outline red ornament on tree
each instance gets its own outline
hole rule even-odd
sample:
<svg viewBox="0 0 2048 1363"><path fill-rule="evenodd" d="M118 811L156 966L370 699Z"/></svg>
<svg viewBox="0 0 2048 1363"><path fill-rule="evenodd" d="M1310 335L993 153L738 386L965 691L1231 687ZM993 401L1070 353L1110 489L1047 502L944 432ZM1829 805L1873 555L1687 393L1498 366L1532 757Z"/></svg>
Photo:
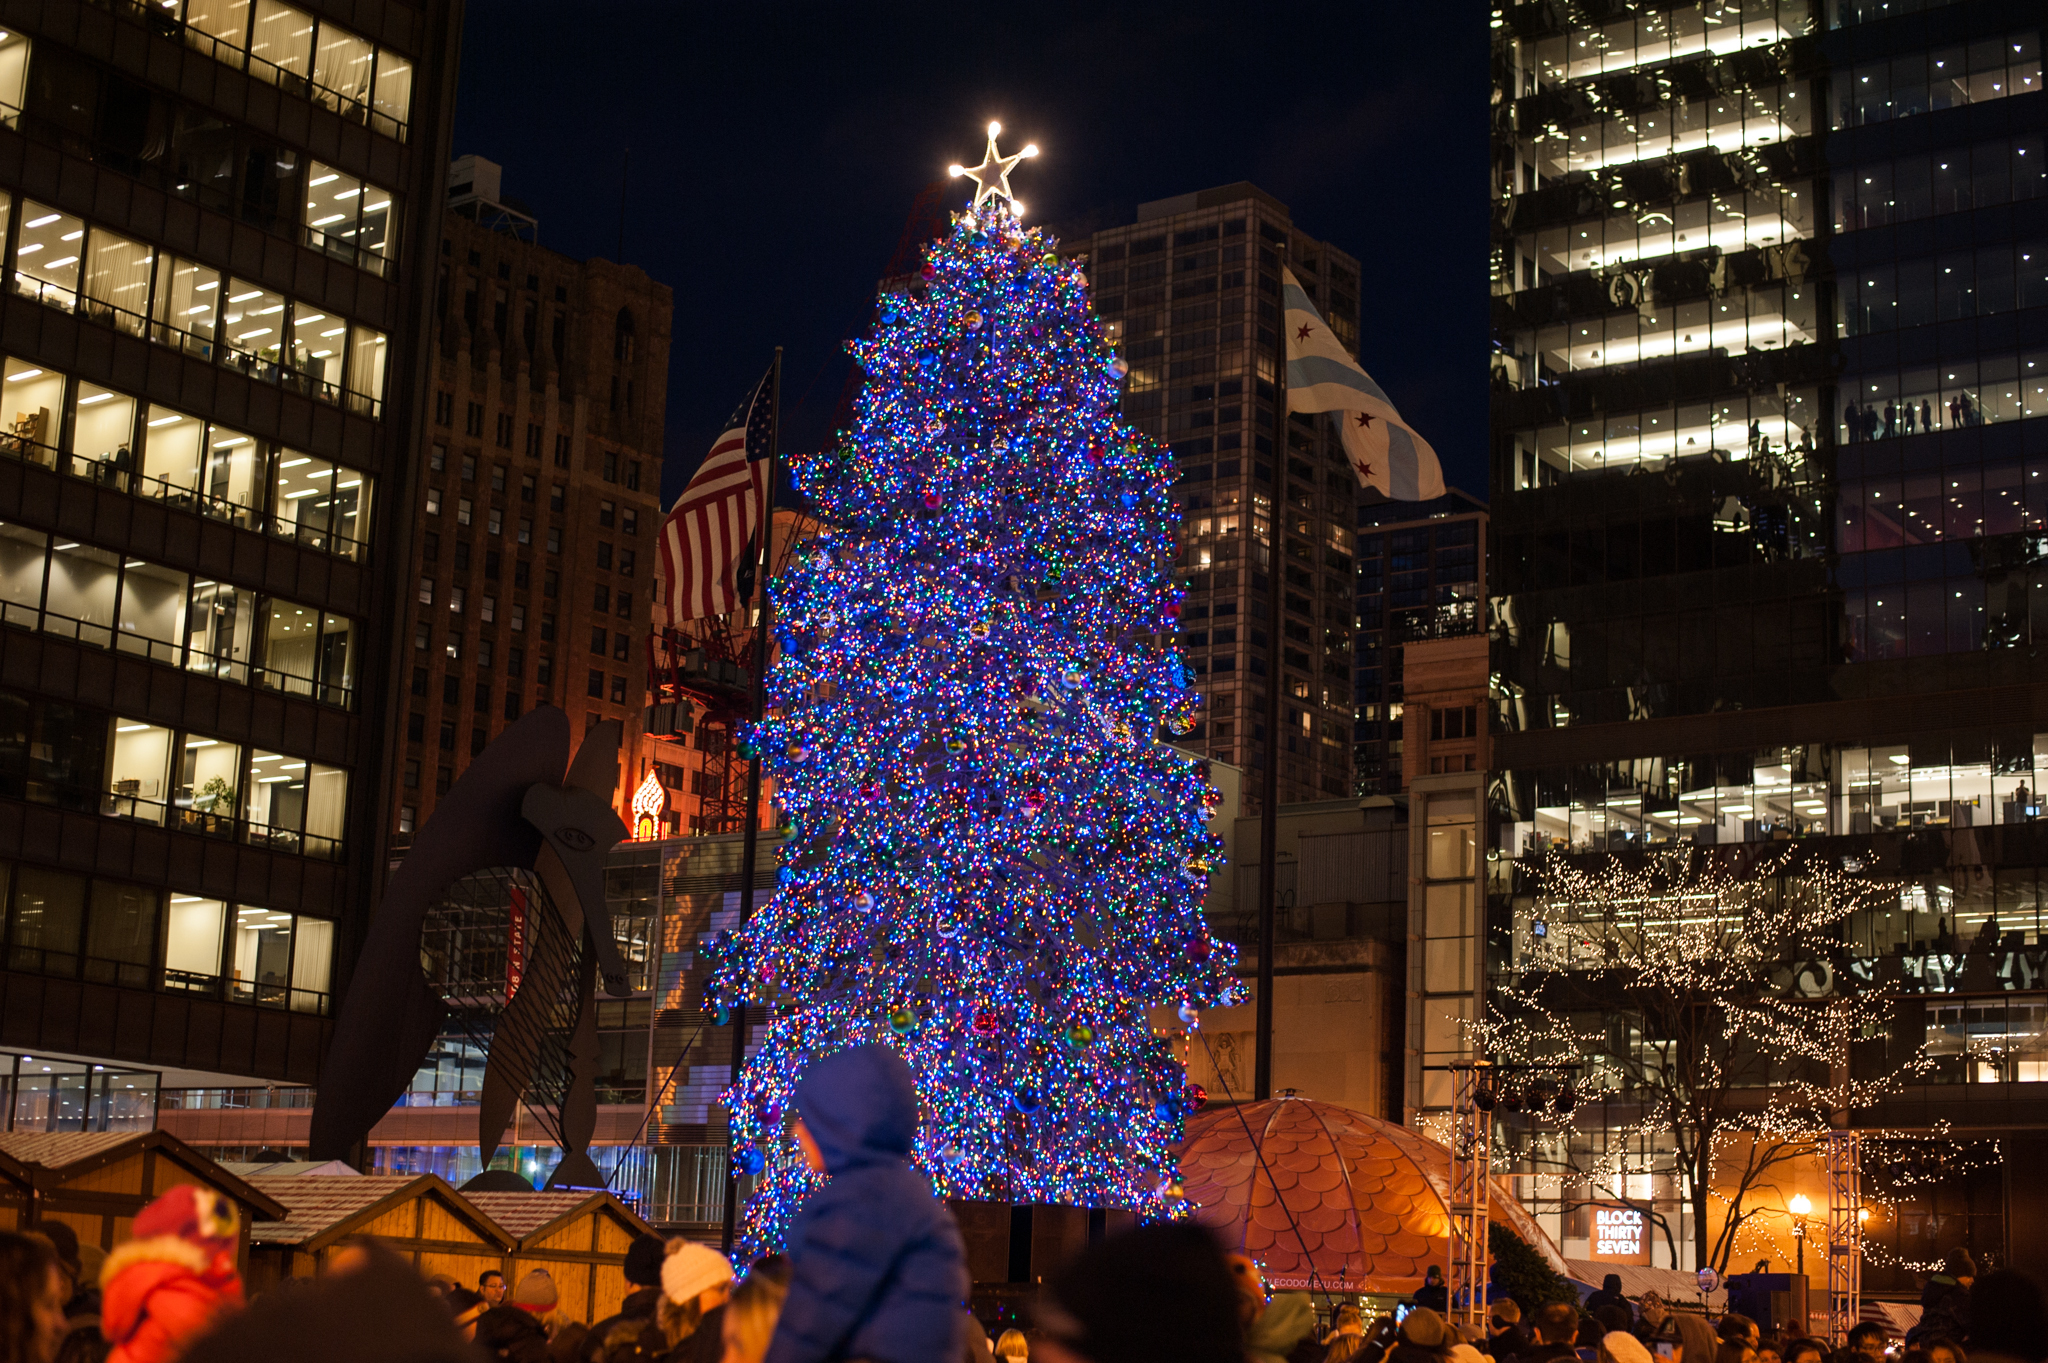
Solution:
<svg viewBox="0 0 2048 1363"><path fill-rule="evenodd" d="M1199 1112L1206 1104L1208 1097L1205 1089L1198 1084L1189 1083L1186 1088L1186 1098L1189 1112Z"/></svg>
<svg viewBox="0 0 2048 1363"><path fill-rule="evenodd" d="M942 504L941 495L936 491L927 491L922 495L921 502L926 511L937 511Z"/></svg>
<svg viewBox="0 0 2048 1363"><path fill-rule="evenodd" d="M995 1013L986 1009L975 1013L972 1023L972 1029L975 1034L986 1037L996 1035L1000 1024Z"/></svg>

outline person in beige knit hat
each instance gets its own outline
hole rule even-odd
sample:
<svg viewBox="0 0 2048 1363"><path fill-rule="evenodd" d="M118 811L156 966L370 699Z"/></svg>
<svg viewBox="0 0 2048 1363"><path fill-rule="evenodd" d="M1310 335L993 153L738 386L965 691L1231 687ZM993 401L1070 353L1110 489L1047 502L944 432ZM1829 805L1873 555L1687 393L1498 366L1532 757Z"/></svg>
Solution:
<svg viewBox="0 0 2048 1363"><path fill-rule="evenodd" d="M721 1338L722 1317L714 1318L731 1296L735 1273L729 1260L715 1250L696 1242L680 1238L669 1242L661 1269L662 1298L657 1308L657 1322L670 1350L709 1326L713 1342Z"/></svg>

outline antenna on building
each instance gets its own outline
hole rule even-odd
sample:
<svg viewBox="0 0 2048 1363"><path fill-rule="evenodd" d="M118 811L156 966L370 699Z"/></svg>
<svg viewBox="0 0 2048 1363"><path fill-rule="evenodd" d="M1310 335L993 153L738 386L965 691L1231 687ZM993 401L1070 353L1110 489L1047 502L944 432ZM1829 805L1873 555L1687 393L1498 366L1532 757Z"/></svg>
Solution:
<svg viewBox="0 0 2048 1363"><path fill-rule="evenodd" d="M630 169L630 145L624 149L624 154L621 173L621 193L618 232L618 246L615 261L624 265L624 242L626 219L628 178Z"/></svg>

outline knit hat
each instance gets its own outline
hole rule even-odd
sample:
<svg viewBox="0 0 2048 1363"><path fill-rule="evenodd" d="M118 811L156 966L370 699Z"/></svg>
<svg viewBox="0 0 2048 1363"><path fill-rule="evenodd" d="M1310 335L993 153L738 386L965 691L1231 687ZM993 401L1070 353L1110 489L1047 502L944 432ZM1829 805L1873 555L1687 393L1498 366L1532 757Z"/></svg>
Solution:
<svg viewBox="0 0 2048 1363"><path fill-rule="evenodd" d="M1451 1363L1487 1363L1486 1357L1470 1342L1461 1342L1452 1346L1447 1352L1447 1356Z"/></svg>
<svg viewBox="0 0 2048 1363"><path fill-rule="evenodd" d="M627 1283L642 1287L661 1287L663 1260L667 1250L667 1242L657 1235L644 1235L636 1238L628 1249L623 1266L623 1275Z"/></svg>
<svg viewBox="0 0 2048 1363"><path fill-rule="evenodd" d="M1242 1363L1245 1352L1238 1311L1240 1289L1213 1238L1200 1226L1185 1222L1149 1224L1104 1240L1085 1249L1045 1283L1036 1309L1043 1329L1069 1351L1094 1363Z"/></svg>
<svg viewBox="0 0 2048 1363"><path fill-rule="evenodd" d="M1419 1307L1409 1312L1401 1322L1400 1336L1404 1343L1432 1349L1445 1346L1448 1333L1443 1318L1431 1308Z"/></svg>
<svg viewBox="0 0 2048 1363"><path fill-rule="evenodd" d="M555 1310L558 1302L558 1291L552 1278L545 1270L534 1269L521 1278L511 1294L510 1304L533 1314L545 1314Z"/></svg>
<svg viewBox="0 0 2048 1363"><path fill-rule="evenodd" d="M685 1305L707 1289L734 1280L732 1264L720 1253L696 1242L680 1239L669 1243L659 1271L663 1296L677 1305Z"/></svg>
<svg viewBox="0 0 2048 1363"><path fill-rule="evenodd" d="M1647 1347L1631 1333L1623 1331L1611 1331L1602 1337L1600 1347L1601 1355L1615 1363L1653 1363Z"/></svg>
<svg viewBox="0 0 2048 1363"><path fill-rule="evenodd" d="M1944 1260L1944 1271L1951 1276L1960 1278L1966 1276L1974 1278L1978 1275L1978 1268L1968 1248L1958 1247L1949 1251Z"/></svg>

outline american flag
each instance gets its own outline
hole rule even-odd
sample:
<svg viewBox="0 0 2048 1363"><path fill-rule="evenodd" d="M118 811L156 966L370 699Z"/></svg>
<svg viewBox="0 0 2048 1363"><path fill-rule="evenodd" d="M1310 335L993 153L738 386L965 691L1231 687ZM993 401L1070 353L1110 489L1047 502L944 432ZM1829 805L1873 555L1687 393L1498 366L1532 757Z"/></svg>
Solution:
<svg viewBox="0 0 2048 1363"><path fill-rule="evenodd" d="M737 608L749 593L742 593L738 579L751 576L754 536L770 497L771 455L775 404L775 372L772 368L739 408L665 518L660 544L660 569L670 624L720 614Z"/></svg>

